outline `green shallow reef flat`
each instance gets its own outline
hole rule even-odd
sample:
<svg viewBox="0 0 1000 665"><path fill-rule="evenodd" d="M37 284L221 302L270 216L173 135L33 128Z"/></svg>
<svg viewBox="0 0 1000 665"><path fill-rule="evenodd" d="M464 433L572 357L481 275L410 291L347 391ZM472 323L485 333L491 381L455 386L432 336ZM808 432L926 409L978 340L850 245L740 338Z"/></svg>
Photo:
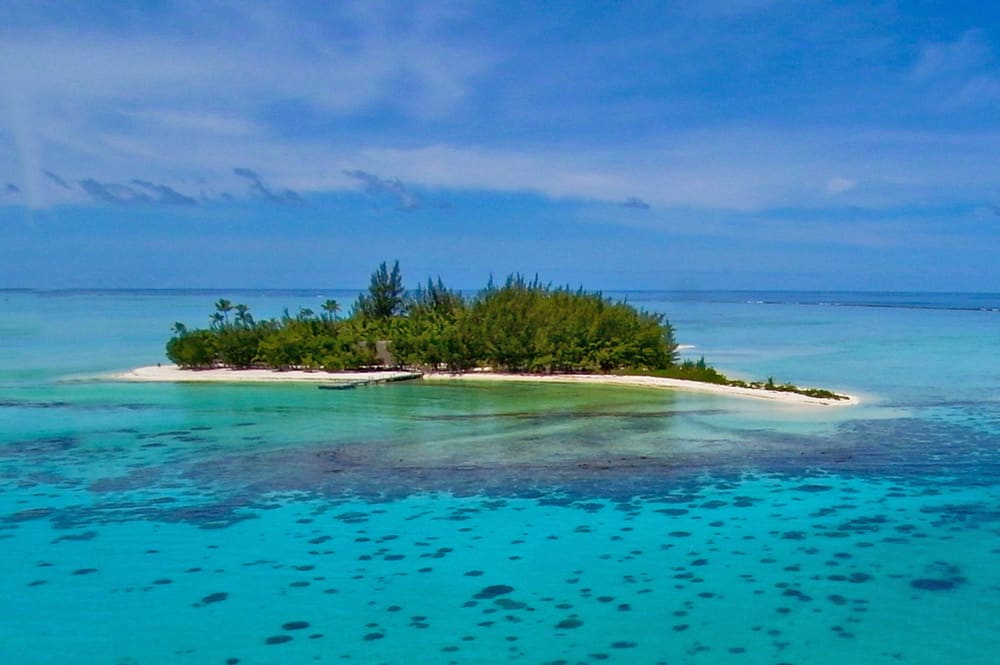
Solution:
<svg viewBox="0 0 1000 665"><path fill-rule="evenodd" d="M996 313L967 306L964 296L926 295L920 308L899 304L897 296L828 294L842 306L819 305L811 294L652 292L622 295L651 311L668 313L682 335L680 360L709 356L730 376L787 376L865 396L861 406L848 409L803 408L713 395L590 385L407 383L328 392L301 385L124 384L92 377L162 359L163 321L204 316L205 293L1 293L8 316L0 324L0 608L4 663L517 663L941 663L993 663L1000 643L1000 399L995 391L1000 369L984 350L997 341ZM262 317L351 295L336 292L206 294L255 302Z"/></svg>

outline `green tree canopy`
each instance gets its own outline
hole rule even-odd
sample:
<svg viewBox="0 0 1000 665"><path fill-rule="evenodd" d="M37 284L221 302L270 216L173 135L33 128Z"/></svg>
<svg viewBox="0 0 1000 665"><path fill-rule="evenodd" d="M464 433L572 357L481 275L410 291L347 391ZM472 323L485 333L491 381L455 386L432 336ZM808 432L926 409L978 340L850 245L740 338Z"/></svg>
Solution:
<svg viewBox="0 0 1000 665"><path fill-rule="evenodd" d="M399 266L398 259L390 270L387 266L386 262L382 262L379 267L371 276L368 293L360 295L354 307L355 313L372 320L382 320L402 315L404 311L404 300L405 290Z"/></svg>
<svg viewBox="0 0 1000 665"><path fill-rule="evenodd" d="M384 261L372 275L368 291L360 296L347 320L335 318L340 305L331 299L323 303L321 317L305 306L293 318L286 309L280 318L256 322L245 305L222 299L215 303L210 330L190 330L178 322L166 351L173 362L190 368L217 365L240 367L258 366L340 369L370 366L382 361L422 367L462 370L486 366L498 370L534 372L653 370L668 368L677 361L672 329L662 315L648 313L596 293L554 287L513 274L499 288L491 281L481 292L468 298L446 287L439 277L407 295L397 260L390 269ZM237 316L231 324L227 313L235 310ZM389 353L375 353L387 345Z"/></svg>

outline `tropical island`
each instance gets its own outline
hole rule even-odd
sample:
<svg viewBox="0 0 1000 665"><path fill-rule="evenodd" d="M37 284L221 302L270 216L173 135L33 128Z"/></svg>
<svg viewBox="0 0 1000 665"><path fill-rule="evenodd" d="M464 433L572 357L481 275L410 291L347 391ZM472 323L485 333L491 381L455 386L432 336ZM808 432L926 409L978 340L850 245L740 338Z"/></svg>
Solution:
<svg viewBox="0 0 1000 665"><path fill-rule="evenodd" d="M263 376L261 372L341 376L394 369L389 379L413 376L513 380L568 380L670 387L713 386L735 394L766 395L789 394L831 403L852 401L850 397L819 388L804 388L772 380L748 382L729 378L701 359L680 361L673 328L663 314L647 312L622 301L614 301L597 292L553 286L511 274L501 286L491 281L471 297L445 287L440 278L412 291L405 290L398 261L390 268L384 261L371 276L369 289L360 295L345 318L340 316L340 303L326 299L318 314L303 307L294 316L286 310L280 318L255 321L248 306L219 299L207 328L192 329L176 322L165 353L179 370L135 372L117 377L138 380L179 380L177 371L222 370L222 380L232 380L241 371L249 378Z"/></svg>

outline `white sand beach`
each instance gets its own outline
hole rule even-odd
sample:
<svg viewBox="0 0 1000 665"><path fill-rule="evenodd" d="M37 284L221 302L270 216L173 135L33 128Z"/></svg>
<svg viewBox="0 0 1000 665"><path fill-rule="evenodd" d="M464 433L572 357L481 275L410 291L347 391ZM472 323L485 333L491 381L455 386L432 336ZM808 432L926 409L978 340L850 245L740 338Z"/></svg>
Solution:
<svg viewBox="0 0 1000 665"><path fill-rule="evenodd" d="M481 372L455 374L443 372L423 374L423 380L502 381L547 383L581 383L643 387L707 393L729 396L761 399L790 404L821 406L833 406L856 405L861 401L855 395L845 395L849 399L839 400L812 397L796 393L713 384L695 381L649 376L626 376L593 374L558 374L554 375L508 374Z"/></svg>
<svg viewBox="0 0 1000 665"><path fill-rule="evenodd" d="M816 398L796 393L737 387L676 379L647 376L629 376L582 374L545 375L480 372L461 373L434 372L423 374L422 380L441 381L563 383L617 385L701 392L727 396L769 400L780 403L808 406L837 406L856 405L861 401L852 394L845 400ZM353 372L330 372L320 371L252 369L237 370L226 368L203 370L182 369L173 365L139 367L129 371L110 375L111 380L142 382L178 382L191 383L210 382L233 383L237 382L256 383L330 383L360 381L392 381L411 376L413 372L397 371Z"/></svg>
<svg viewBox="0 0 1000 665"><path fill-rule="evenodd" d="M329 383L364 381L392 381L411 376L414 372L398 371L353 372L336 372L295 370L243 369L218 368L203 370L182 369L174 365L142 366L129 371L110 375L111 380L139 382L173 382L196 383L208 382L229 383Z"/></svg>

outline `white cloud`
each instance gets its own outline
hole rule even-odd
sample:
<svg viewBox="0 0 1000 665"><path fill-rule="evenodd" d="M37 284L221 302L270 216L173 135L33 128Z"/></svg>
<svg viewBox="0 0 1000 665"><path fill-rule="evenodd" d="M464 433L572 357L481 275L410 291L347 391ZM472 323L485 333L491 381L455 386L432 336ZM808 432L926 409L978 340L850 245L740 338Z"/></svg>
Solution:
<svg viewBox="0 0 1000 665"><path fill-rule="evenodd" d="M519 151L472 146L438 145L409 149L369 148L361 151L358 166L374 172L391 174L415 185L532 192L555 198L577 198L616 202L637 196L658 208L675 206L740 210L744 211L787 206L828 206L830 195L837 195L840 205L918 205L936 201L988 196L997 189L991 174L1000 168L1000 133L942 133L849 132L784 129L780 130L704 131L678 132L641 146L625 145L610 149L571 150L546 145Z"/></svg>
<svg viewBox="0 0 1000 665"><path fill-rule="evenodd" d="M73 142L49 142L41 165L71 181L94 178L101 182L127 182L135 178L162 182L189 196L245 191L245 184L232 174L233 167L242 166L266 172L275 187L297 191L307 198L326 192L355 190L358 182L343 173L359 170L402 181L414 189L525 192L555 199L595 200L614 204L636 196L658 210L674 207L751 211L777 207L824 207L834 195L839 205L883 207L994 199L998 194L993 176L1000 168L1000 133L953 134L876 132L856 134L803 130L757 130L675 133L647 144L596 148L536 144L509 148L462 144L338 146L306 139L289 139L244 126L249 133L206 132L193 141L191 133L169 123L156 132L137 130L74 138ZM77 196L43 180L49 202ZM17 172L0 174L0 180L25 185Z"/></svg>
<svg viewBox="0 0 1000 665"><path fill-rule="evenodd" d="M975 69L990 64L992 58L991 49L979 30L968 30L953 42L940 42L925 44L920 50L920 54L912 70L912 76L918 80L924 80L963 74L971 69Z"/></svg>
<svg viewBox="0 0 1000 665"><path fill-rule="evenodd" d="M123 115L139 124L142 128L151 131L180 131L195 134L200 134L246 136L261 132L263 128L258 123L245 118L219 113L175 110L170 108L146 108L139 110L126 111Z"/></svg>
<svg viewBox="0 0 1000 665"><path fill-rule="evenodd" d="M1000 99L1000 69L989 42L981 31L972 29L965 32L956 41L932 43L924 46L911 72L912 79L926 86L933 101L942 108L948 110L967 107L977 107L995 105Z"/></svg>
<svg viewBox="0 0 1000 665"><path fill-rule="evenodd" d="M827 181L825 187L826 192L834 196L854 189L857 185L857 181L845 178L841 176L834 176Z"/></svg>
<svg viewBox="0 0 1000 665"><path fill-rule="evenodd" d="M40 27L21 25L17 30L0 28L0 90L13 101L0 109L0 128L10 128L7 141L0 133L0 150L17 156L13 164L0 165L0 177L15 178L25 186L33 205L46 205L40 172L47 169L106 180L140 177L162 179L187 172L228 174L234 164L260 164L253 152L297 152L301 147L271 137L296 124L291 110L274 111L283 104L320 117L345 118L377 108L415 118L440 119L459 110L473 80L496 60L487 47L447 34L452 16L435 9L331 5L325 21L314 21L266 6L179 4L173 7L173 22L182 29L128 25L115 31L71 27L49 22Z"/></svg>
<svg viewBox="0 0 1000 665"><path fill-rule="evenodd" d="M244 10L212 13L211 7L197 7L175 17L178 23L192 22L192 32L168 34L162 31L112 32L58 28L12 31L4 35L4 56L0 68L5 84L43 100L70 101L75 108L113 103L126 104L122 110L141 111L148 105L182 105L178 113L202 113L285 99L301 101L332 112L352 112L374 102L426 108L432 106L444 113L464 95L471 80L496 60L483 45L442 38L436 21L418 14L409 21L371 11L357 13L349 5L327 22L342 28L331 35L310 18L253 7ZM405 97L398 96L402 83L407 85Z"/></svg>
<svg viewBox="0 0 1000 665"><path fill-rule="evenodd" d="M750 211L778 207L842 205L888 206L963 199L996 200L995 174L1000 170L1000 133L952 132L845 131L801 122L745 124L731 117L703 127L665 123L625 138L607 138L587 124L553 139L530 118L523 127L481 129L517 115L536 98L505 100L518 109L464 106L471 98L492 92L479 80L496 69L499 78L532 75L531 71L506 72L499 43L470 36L460 29L463 8L369 3L338 5L322 20L308 20L276 5L180 4L171 26L99 32L68 27L0 29L0 88L15 101L0 128L0 152L18 157L0 161L0 181L18 184L32 205L81 200L81 193L45 180L43 170L53 171L70 182L126 183L136 179L165 184L188 196L247 190L232 168L258 169L274 187L313 195L357 187L343 172L362 171L418 188L530 192L543 196L619 203L635 196L658 210L680 207ZM962 85L947 87L953 98L1000 98L990 47L983 34L971 30L954 42L926 45L911 74L914 86L957 80ZM321 124L341 122L336 131L299 132L297 110ZM560 112L570 125L575 107L558 102L538 112ZM538 66L547 82L565 74ZM597 90L598 82L583 80L582 87ZM579 59L577 48L559 52Z"/></svg>

